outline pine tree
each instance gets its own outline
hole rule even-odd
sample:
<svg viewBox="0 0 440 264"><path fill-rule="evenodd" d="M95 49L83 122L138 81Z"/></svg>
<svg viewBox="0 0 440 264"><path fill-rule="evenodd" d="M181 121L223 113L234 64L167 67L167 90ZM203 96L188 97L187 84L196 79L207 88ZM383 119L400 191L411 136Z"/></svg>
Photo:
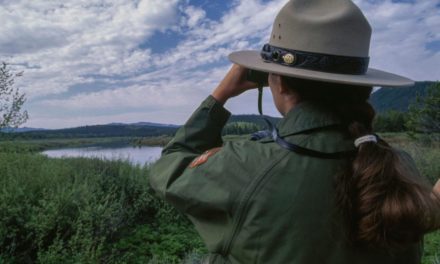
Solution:
<svg viewBox="0 0 440 264"><path fill-rule="evenodd" d="M407 126L413 133L423 133L432 135L437 137L436 134L440 132L440 82L436 82L428 88L426 95L422 97L418 95L416 102L410 106L409 112L409 116Z"/></svg>

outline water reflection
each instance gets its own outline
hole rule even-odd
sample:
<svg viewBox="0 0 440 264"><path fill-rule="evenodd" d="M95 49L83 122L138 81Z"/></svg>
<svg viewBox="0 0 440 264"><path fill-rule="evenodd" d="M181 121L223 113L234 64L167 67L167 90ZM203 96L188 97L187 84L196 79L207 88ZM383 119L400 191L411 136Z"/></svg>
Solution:
<svg viewBox="0 0 440 264"><path fill-rule="evenodd" d="M51 150L47 150L42 153L50 157L54 158L67 157L79 157L98 158L112 160L122 159L123 160L128 160L134 164L144 165L146 163L151 163L155 161L159 158L161 153L162 147L152 147L148 146L138 147L127 146L121 147L114 147L94 146L92 147L68 148Z"/></svg>

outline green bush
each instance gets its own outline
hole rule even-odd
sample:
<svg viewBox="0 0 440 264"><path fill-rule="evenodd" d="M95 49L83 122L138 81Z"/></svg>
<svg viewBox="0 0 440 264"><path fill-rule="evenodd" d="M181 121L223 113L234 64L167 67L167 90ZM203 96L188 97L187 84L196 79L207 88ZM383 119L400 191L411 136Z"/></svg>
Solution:
<svg viewBox="0 0 440 264"><path fill-rule="evenodd" d="M440 82L436 82L429 86L427 90L426 95L422 96L418 95L416 101L410 106L409 111L409 117L406 125L412 132L431 133L437 133L436 135L438 136L440 131ZM440 138L437 136L437 140Z"/></svg>
<svg viewBox="0 0 440 264"><path fill-rule="evenodd" d="M185 224L187 222L183 221L182 222L170 223L166 225L158 225L152 226L144 225L134 229L132 233L116 242L112 245L113 251L120 252L117 254L113 254L117 260L123 260L128 263L132 263L138 261L146 262L152 259L159 260L165 263L180 263L187 256L188 252L193 252L193 254L203 255L205 251L203 244L197 236L193 228ZM187 234L193 234L191 237Z"/></svg>
<svg viewBox="0 0 440 264"><path fill-rule="evenodd" d="M424 249L425 253L424 255L423 264L440 264L440 231L436 231L438 232L431 233L425 236L424 243Z"/></svg>
<svg viewBox="0 0 440 264"><path fill-rule="evenodd" d="M383 113L381 113L377 114L374 120L373 125L375 131L380 132L401 132L406 130L405 125L407 117L407 113L391 110L388 111Z"/></svg>
<svg viewBox="0 0 440 264"><path fill-rule="evenodd" d="M148 187L148 167L135 166L123 161L105 161L97 159L75 158L51 159L38 154L29 154L0 153L0 262L10 263L25 262L52 263L96 263L110 260L125 259L135 262L157 258L165 259L170 263L183 259L186 253L198 248L203 251L200 240L186 219L181 216L153 196Z"/></svg>
<svg viewBox="0 0 440 264"><path fill-rule="evenodd" d="M223 128L222 133L224 135L240 135L251 134L258 131L263 129L263 127L255 123L245 122L233 122L229 123Z"/></svg>

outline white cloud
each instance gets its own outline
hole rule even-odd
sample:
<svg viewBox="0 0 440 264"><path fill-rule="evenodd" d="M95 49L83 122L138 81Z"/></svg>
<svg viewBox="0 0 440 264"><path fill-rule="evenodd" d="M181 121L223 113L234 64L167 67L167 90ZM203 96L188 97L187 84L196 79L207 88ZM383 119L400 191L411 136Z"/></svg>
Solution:
<svg viewBox="0 0 440 264"><path fill-rule="evenodd" d="M426 48L426 44L431 41L440 41L440 14L439 7L440 1L434 0L417 0L413 2L394 2L390 0L374 1L363 1L357 0L356 2L363 11L373 27L373 32L370 53L371 61L370 66L400 74L418 80L440 80L440 50L433 51Z"/></svg>
<svg viewBox="0 0 440 264"><path fill-rule="evenodd" d="M62 92L66 90L73 85L84 83L83 75L98 74L114 75L125 74L133 74L149 64L150 50L142 50L137 47L157 30L162 30L176 22L177 0L170 0L166 1L154 0L128 1L124 0L114 1L103 1L99 0L89 1L65 1L61 0L49 1L31 1L20 0L4 2L0 7L1 24L6 26L0 27L0 56L12 64L35 64L38 68L25 70L26 74L20 83L24 88L30 97Z"/></svg>
<svg viewBox="0 0 440 264"><path fill-rule="evenodd" d="M63 63L69 64L73 62L86 68L85 72L113 75L124 73L126 65L130 65L128 73L134 73L140 69L148 69L148 73L138 74L123 80L136 84L127 86L123 84L117 88L95 92L87 92L67 98L43 100L36 104L41 108L61 109L72 114L76 114L74 109L88 110L123 109L131 108L160 109L165 109L178 106L182 109L187 109L187 113L191 112L216 84L226 72L228 65L207 70L217 63L225 59L231 51L253 47L258 48L268 37L273 18L284 1L276 1L265 4L255 1L246 0L240 3L219 21L212 21L207 18L205 12L199 8L188 6L183 8L187 21L183 26L187 29L183 39L176 48L161 54L151 54L151 50L143 51L135 50L129 55L123 44L120 48L105 45L106 41L101 41L100 46L91 46L87 51L87 61L67 49L64 54L70 58ZM121 58L117 64L102 60L100 56L110 58ZM251 43L246 39L256 36L261 39L258 43ZM175 118L176 123L185 121ZM103 66L98 70L96 63ZM90 61L98 62L89 66ZM255 15L261 11L265 15ZM38 116L30 122L38 120ZM84 78L84 83L90 80ZM81 52L85 49L76 49ZM172 117L175 113L169 113Z"/></svg>
<svg viewBox="0 0 440 264"><path fill-rule="evenodd" d="M224 14L218 21L212 21L203 7L191 5L188 1L169 0L67 1L31 1L17 0L0 6L0 21L4 27L0 28L0 56L9 58L10 62L29 66L20 83L38 108L28 125L54 127L63 127L65 123L75 125L123 121L147 121L175 123L182 123L198 104L213 89L229 67L225 59L230 52L243 49L258 49L268 40L273 20L279 10L288 0L234 0L230 10L218 11ZM426 43L440 40L439 1L416 0L412 3L400 3L389 0L367 1L355 0L372 25L371 62L370 66L408 76L417 80L440 79L440 51L426 49ZM177 46L159 53L149 48L140 48L157 30L176 37ZM234 99L227 106L235 113L256 113L256 100L254 91ZM72 88L82 84L92 85L97 79L96 74L111 87L98 91L92 89L78 93ZM57 99L41 99L40 96L65 92L69 89L73 92ZM268 92L266 97L266 113L275 114Z"/></svg>
<svg viewBox="0 0 440 264"><path fill-rule="evenodd" d="M242 0L229 12L224 15L219 22L211 21L207 21L200 26L191 30L186 33L187 38L179 44L177 48L160 56L155 65L161 67L168 66L172 64L179 63L187 65L193 65L194 67L223 59L231 50L235 50L243 48L260 48L261 44L269 39L269 34L275 15L287 0L280 0L274 1L264 4L256 0ZM256 38L260 40L255 43L250 43L246 41L249 38ZM195 58L200 61L197 63L193 63ZM246 47L242 44L251 44Z"/></svg>
<svg viewBox="0 0 440 264"><path fill-rule="evenodd" d="M190 5L191 6L187 6L184 10L185 16L186 14L186 19L183 21L186 23L182 26L185 26L185 24L189 27L192 28L199 24L199 22L205 18L206 14L206 13L203 9L195 7Z"/></svg>

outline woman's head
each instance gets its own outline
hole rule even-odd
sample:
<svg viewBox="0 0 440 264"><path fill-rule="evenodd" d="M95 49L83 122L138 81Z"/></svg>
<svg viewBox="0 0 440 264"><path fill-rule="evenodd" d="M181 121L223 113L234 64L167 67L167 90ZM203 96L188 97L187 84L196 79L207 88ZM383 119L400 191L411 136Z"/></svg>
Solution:
<svg viewBox="0 0 440 264"><path fill-rule="evenodd" d="M303 101L313 102L327 107L332 111L338 112L344 119L347 123L355 119L359 119L366 124L371 123L374 116L374 111L367 101L372 90L371 86L360 86L336 83L324 82L283 76L271 73L268 80L274 100L276 106L282 115L286 114L289 110L297 104ZM356 114L353 114L353 109L356 109Z"/></svg>

